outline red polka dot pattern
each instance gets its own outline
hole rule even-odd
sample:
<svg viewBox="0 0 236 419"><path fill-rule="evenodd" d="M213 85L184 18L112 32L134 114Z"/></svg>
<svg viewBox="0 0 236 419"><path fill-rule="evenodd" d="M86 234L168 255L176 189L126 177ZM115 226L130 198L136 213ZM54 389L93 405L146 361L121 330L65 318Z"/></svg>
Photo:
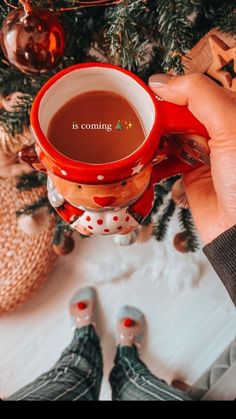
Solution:
<svg viewBox="0 0 236 419"><path fill-rule="evenodd" d="M76 223L86 230L88 235L97 234L103 235L118 234L123 234L124 232L129 230L128 228L130 225L130 231L134 227L136 223L133 219L131 214L129 214L127 207L118 209L114 209L114 211L109 209L104 211L90 211L85 210L83 214L80 218Z"/></svg>

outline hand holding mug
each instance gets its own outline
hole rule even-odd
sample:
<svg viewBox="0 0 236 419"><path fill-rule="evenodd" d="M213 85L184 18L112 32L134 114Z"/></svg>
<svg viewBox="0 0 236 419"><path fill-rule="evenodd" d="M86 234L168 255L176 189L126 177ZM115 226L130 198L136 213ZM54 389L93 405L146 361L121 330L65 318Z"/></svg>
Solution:
<svg viewBox="0 0 236 419"><path fill-rule="evenodd" d="M183 175L183 182L196 226L204 244L208 243L226 230L236 224L236 125L235 121L236 111L236 94L218 85L207 77L200 74L181 76L155 75L150 78L149 84L153 91L165 100L183 106L187 106L192 113L206 127L210 137L208 145L201 138L200 149L209 148L211 166L205 165L196 168L192 167L191 171ZM180 149L190 153L193 145L198 146L193 135L183 136Z"/></svg>

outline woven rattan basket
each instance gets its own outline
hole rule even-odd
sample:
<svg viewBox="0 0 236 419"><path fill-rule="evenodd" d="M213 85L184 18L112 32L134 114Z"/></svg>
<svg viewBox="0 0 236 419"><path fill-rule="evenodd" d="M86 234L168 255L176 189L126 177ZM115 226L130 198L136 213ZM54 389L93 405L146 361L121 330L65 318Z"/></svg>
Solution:
<svg viewBox="0 0 236 419"><path fill-rule="evenodd" d="M41 196L46 193L43 187L21 192L16 189L16 179L11 178L5 179L0 178L0 196L1 200L0 213L0 315L4 314L14 309L31 298L47 280L48 274L56 258L56 256L52 249L51 244L54 226L54 221L53 216L46 217L45 221L36 234L27 234L20 230L17 220L16 211L36 201Z"/></svg>

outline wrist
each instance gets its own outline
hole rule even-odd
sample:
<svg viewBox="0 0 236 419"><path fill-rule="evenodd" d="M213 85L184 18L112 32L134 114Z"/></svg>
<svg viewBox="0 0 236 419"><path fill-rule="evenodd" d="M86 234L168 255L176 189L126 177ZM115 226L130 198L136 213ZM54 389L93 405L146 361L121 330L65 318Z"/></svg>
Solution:
<svg viewBox="0 0 236 419"><path fill-rule="evenodd" d="M214 240L216 239L227 231L228 231L233 227L236 225L236 220L231 222L230 223L228 219L226 222L222 222L224 221L214 224L213 222L211 225L205 232L202 232L201 237L204 246L210 243Z"/></svg>

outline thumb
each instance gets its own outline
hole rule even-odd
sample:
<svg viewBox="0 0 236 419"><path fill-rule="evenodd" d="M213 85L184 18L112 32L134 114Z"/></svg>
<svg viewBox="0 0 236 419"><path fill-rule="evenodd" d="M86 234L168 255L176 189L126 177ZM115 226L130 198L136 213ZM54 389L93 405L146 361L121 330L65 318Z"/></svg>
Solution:
<svg viewBox="0 0 236 419"><path fill-rule="evenodd" d="M158 74L154 75L149 78L149 87L159 96L165 100L177 104L187 106L196 118L206 127L210 137L214 137L214 142L223 137L227 131L228 138L235 138L236 130L235 122L236 106L236 94L220 86L203 74L197 73L181 76L174 76L163 74Z"/></svg>

